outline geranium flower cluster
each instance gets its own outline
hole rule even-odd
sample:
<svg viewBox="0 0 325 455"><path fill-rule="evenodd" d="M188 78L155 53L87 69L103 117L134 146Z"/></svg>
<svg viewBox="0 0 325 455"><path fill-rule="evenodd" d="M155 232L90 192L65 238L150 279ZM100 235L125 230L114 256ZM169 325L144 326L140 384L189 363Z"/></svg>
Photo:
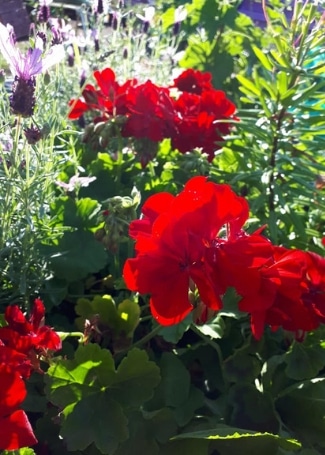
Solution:
<svg viewBox="0 0 325 455"><path fill-rule="evenodd" d="M295 332L297 339L305 332L313 330L325 321L325 260L317 254L275 246L262 234L263 228L251 234L242 229L249 216L249 206L245 199L236 195L228 185L214 183L203 177L195 177L188 181L183 190L176 196L166 193L160 193L150 196L143 206L141 219L132 221L129 234L135 241L136 257L127 260L124 267L124 279L129 289L144 294L150 294L151 311L157 322L163 325L177 324L193 311L195 323L204 323L223 307L222 298L229 287L233 287L241 298L238 304L239 310L250 314L251 329L255 339L260 339L267 324L274 330L280 327L286 330Z"/></svg>
<svg viewBox="0 0 325 455"><path fill-rule="evenodd" d="M61 349L61 341L58 334L49 327L44 324L45 309L41 299L36 299L30 317L26 318L18 306L8 306L4 315L8 326L0 327L0 450L13 450L34 445L37 441L25 412L19 408L27 395L25 382L30 376L32 371L41 372L40 361L41 356L47 356L49 351L55 351Z"/></svg>
<svg viewBox="0 0 325 455"><path fill-rule="evenodd" d="M122 84L118 83L113 69L107 68L93 73L97 86L86 84L82 91L82 97L70 101L71 108L69 114L69 119L77 119L87 112L92 112L94 125L105 122L110 126L108 134L112 138L113 131L112 124L120 126L120 135L126 138L145 139L157 144L164 139L169 138L174 149L178 149L182 153L189 152L197 148L208 154L208 160L213 160L214 152L219 149L223 136L229 132L231 124L228 120L236 120L234 114L236 109L234 104L228 99L223 91L214 89L211 80L211 74L191 69L185 70L180 76L176 78L171 86L165 87L158 86L149 80L144 83L140 83L135 79L131 79ZM146 158L141 164L146 165ZM102 131L101 127L96 131ZM150 147L146 142L146 147Z"/></svg>

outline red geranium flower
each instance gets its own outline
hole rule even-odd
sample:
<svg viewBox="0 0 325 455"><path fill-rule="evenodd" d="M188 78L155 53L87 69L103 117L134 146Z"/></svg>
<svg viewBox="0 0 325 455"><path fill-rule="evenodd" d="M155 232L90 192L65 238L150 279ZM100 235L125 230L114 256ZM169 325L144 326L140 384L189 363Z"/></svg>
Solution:
<svg viewBox="0 0 325 455"><path fill-rule="evenodd" d="M178 88L179 91L197 94L201 94L203 91L213 89L213 87L211 83L212 77L211 73L207 72L202 72L198 70L191 69L187 69L181 73L178 77L174 79L174 87Z"/></svg>
<svg viewBox="0 0 325 455"><path fill-rule="evenodd" d="M151 235L152 229L152 225L159 215L169 210L171 204L175 197L171 194L166 192L162 192L151 196L144 204L142 208L142 215L141 219L132 221L130 225L129 232L130 237L136 239L140 233L145 234Z"/></svg>
<svg viewBox="0 0 325 455"><path fill-rule="evenodd" d="M69 103L71 109L68 115L69 119L77 119L88 111L95 111L98 115L94 118L95 122L104 121L112 115L125 115L127 111L126 102L129 90L138 82L134 79L130 79L124 84L120 85L116 80L115 73L109 68L105 68L103 71L94 71L94 77L96 80L98 88L91 84L87 84L82 91L82 97L78 99L72 99Z"/></svg>
<svg viewBox="0 0 325 455"><path fill-rule="evenodd" d="M306 275L306 289L302 295L302 301L305 307L309 308L316 316L319 322L325 323L325 258L322 257L315 253L309 252L305 252L307 266Z"/></svg>
<svg viewBox="0 0 325 455"><path fill-rule="evenodd" d="M24 447L28 447L37 443L37 440L34 434L25 412L19 409L21 404L25 398L27 393L24 381L20 376L18 372L12 371L7 371L6 367L2 368L0 365L0 381L1 385L0 390L0 450L15 450Z"/></svg>
<svg viewBox="0 0 325 455"><path fill-rule="evenodd" d="M170 97L167 89L157 86L150 81L148 81L143 84L134 87L127 100L128 114L128 119L121 130L124 137L147 138L157 143L165 138L170 137L174 130L175 114L174 105Z"/></svg>
<svg viewBox="0 0 325 455"><path fill-rule="evenodd" d="M212 90L202 92L202 95L184 92L180 96L175 102L175 108L177 112L175 134L172 135L172 146L177 149L182 153L188 152L196 148L201 148L203 152L208 154L210 162L214 156L214 152L221 147L216 143L224 141L222 136L230 132L230 124L223 120L230 119L234 119L235 105L226 97L225 93L219 90L210 89Z"/></svg>
<svg viewBox="0 0 325 455"><path fill-rule="evenodd" d="M306 254L298 250L290 250L275 246L260 235L243 236L231 242L225 242L213 250L215 257L214 276L219 278L228 286L232 286L242 298L238 305L241 311L249 313L251 317L251 327L254 337L260 339L266 325L276 328L280 326L287 330L295 331L302 330L312 330L317 324L314 313L309 311L308 307L303 304L302 295L308 288L305 280L307 267Z"/></svg>
<svg viewBox="0 0 325 455"><path fill-rule="evenodd" d="M188 182L182 192L174 198L165 196L149 198L145 206L146 215L144 219L136 222L135 227L131 226L132 235L136 238L136 258L127 260L124 267L124 276L127 286L132 290L151 294L151 310L154 317L163 325L175 324L184 318L193 309L188 296L189 289L196 286L202 302L214 312L222 307L218 282L212 280L210 265L206 260L206 249L214 240L222 227L226 224L233 236L235 230L239 229L248 217L248 206L245 200L235 195L227 185L217 185L208 181L203 177L195 177ZM165 207L161 206L164 199L167 203Z"/></svg>
<svg viewBox="0 0 325 455"><path fill-rule="evenodd" d="M0 340L7 346L27 355L33 362L37 362L37 355L45 353L49 350L55 351L61 349L61 341L59 335L52 329L44 324L45 309L43 303L40 299L35 299L33 309L29 319L25 316L17 305L8 306L5 312L5 316L8 326L0 328Z"/></svg>

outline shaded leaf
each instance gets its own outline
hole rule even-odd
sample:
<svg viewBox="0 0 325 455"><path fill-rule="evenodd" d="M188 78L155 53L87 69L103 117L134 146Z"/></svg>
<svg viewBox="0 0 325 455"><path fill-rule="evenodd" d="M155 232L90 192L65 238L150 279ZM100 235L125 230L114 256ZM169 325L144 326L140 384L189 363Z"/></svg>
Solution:
<svg viewBox="0 0 325 455"><path fill-rule="evenodd" d="M297 380L311 379L317 376L320 370L324 369L325 363L325 349L318 345L310 346L306 346L302 343L294 342L285 359L287 364L286 373L290 378Z"/></svg>
<svg viewBox="0 0 325 455"><path fill-rule="evenodd" d="M186 401L188 398L190 387L190 378L187 370L179 358L175 355L171 353L163 353L160 364L162 379L161 388L162 386L164 392L165 404L168 406L176 407Z"/></svg>
<svg viewBox="0 0 325 455"><path fill-rule="evenodd" d="M159 336L163 337L165 341L176 344L183 336L184 334L189 328L191 324L193 319L192 314L190 314L184 319L183 319L180 323L169 326L162 327L160 331L159 332Z"/></svg>
<svg viewBox="0 0 325 455"><path fill-rule="evenodd" d="M241 385L234 385L230 390L228 394L228 412L229 416L226 422L236 427L261 432L268 432L276 434L279 429L279 425L271 395L267 393L263 393L257 390L256 387L250 384L245 384Z"/></svg>
<svg viewBox="0 0 325 455"><path fill-rule="evenodd" d="M139 406L152 397L155 387L159 384L160 380L159 367L153 362L148 360L148 356L145 351L135 348L133 348L119 365L112 388L112 396L124 406L127 407L135 407Z"/></svg>
<svg viewBox="0 0 325 455"><path fill-rule="evenodd" d="M102 454L109 454L114 452L118 446L120 442L124 441L128 436L127 419L124 414L120 405L108 396L107 391L103 391L90 396L86 397L74 405L72 410L68 407L63 411L64 419L61 431L61 435L65 440L67 444L68 450L85 450L93 441Z"/></svg>
<svg viewBox="0 0 325 455"><path fill-rule="evenodd" d="M140 308L137 302L127 299L123 300L119 305L116 305L114 299L109 295L97 295L91 300L84 298L77 299L76 311L81 317L76 319L77 324L81 331L84 326L85 320L92 320L95 316L98 320L98 324L108 327L113 334L122 334L127 337L132 337L134 331L138 324L140 315Z"/></svg>
<svg viewBox="0 0 325 455"><path fill-rule="evenodd" d="M59 240L57 245L44 247L42 251L44 255L49 256L49 262L57 278L65 279L68 281L76 281L80 279L85 278L88 274L95 273L102 269L106 265L107 259L107 255L104 249L100 243L96 241L92 233L80 230L72 232L65 232L63 236Z"/></svg>
<svg viewBox="0 0 325 455"><path fill-rule="evenodd" d="M295 384L282 392L281 396L276 401L276 408L280 415L283 421L291 431L294 431L298 438L305 440L314 445L319 445L325 449L324 417L325 415L325 378L316 378Z"/></svg>

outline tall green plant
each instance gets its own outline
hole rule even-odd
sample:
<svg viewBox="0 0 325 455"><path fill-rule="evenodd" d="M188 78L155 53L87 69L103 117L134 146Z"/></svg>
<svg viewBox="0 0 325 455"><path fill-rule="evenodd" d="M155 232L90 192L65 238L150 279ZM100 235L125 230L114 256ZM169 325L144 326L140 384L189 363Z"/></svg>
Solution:
<svg viewBox="0 0 325 455"><path fill-rule="evenodd" d="M324 216L323 175L325 171L324 146L325 128L323 95L325 88L325 81L323 77L324 61L322 57L325 43L322 20L314 2L301 3L296 0L291 20L283 13L265 6L267 25L265 32L267 47L252 46L258 62L253 66L251 75L237 74L240 87L242 108L238 112L239 121L235 128L235 133L222 154L217 159L219 170L211 171L220 177L223 172L226 179L236 185L250 198L252 211L261 222L267 223L272 238L275 242L303 248L319 249L324 229Z"/></svg>

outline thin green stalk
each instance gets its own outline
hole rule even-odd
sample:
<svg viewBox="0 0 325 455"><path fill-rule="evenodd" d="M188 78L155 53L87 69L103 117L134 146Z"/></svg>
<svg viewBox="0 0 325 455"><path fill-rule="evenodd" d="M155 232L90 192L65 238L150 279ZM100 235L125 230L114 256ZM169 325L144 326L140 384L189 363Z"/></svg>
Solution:
<svg viewBox="0 0 325 455"><path fill-rule="evenodd" d="M155 327L155 328L142 338L136 342L134 343L128 348L122 351L118 352L118 355L125 354L132 349L141 347L147 343L156 336L158 335L162 328L163 327L159 325Z"/></svg>

